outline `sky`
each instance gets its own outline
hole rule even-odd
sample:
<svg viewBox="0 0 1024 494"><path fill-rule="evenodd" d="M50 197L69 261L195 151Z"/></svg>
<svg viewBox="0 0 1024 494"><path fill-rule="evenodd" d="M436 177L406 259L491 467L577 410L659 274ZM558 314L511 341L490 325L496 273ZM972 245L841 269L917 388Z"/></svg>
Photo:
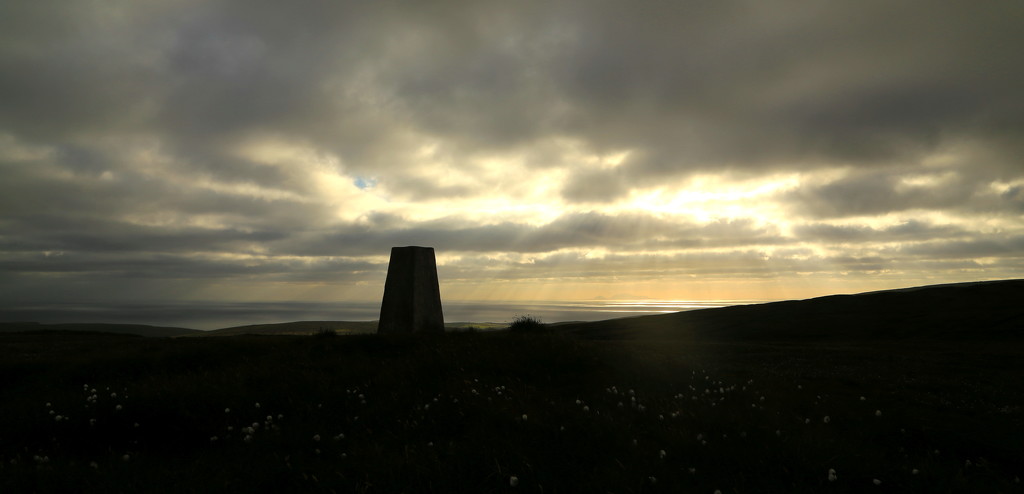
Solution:
<svg viewBox="0 0 1024 494"><path fill-rule="evenodd" d="M615 298L694 300L783 299L940 283L1024 277L1024 2L901 1L422 1L60 0L0 3L0 306L9 307L101 303L258 303L380 301L391 246L434 246L444 300L577 300Z"/></svg>

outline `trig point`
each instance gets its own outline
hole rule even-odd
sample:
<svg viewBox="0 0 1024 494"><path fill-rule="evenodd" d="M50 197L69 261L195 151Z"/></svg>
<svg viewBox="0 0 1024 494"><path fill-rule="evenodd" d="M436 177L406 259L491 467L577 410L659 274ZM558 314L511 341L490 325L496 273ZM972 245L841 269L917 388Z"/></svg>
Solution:
<svg viewBox="0 0 1024 494"><path fill-rule="evenodd" d="M382 303L377 333L444 332L444 325L434 251L431 247L408 246L392 248Z"/></svg>

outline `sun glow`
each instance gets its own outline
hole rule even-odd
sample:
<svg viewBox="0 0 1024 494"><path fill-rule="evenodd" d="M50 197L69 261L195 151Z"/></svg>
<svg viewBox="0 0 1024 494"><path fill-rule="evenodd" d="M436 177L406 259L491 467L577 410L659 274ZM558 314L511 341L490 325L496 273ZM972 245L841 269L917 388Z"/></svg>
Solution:
<svg viewBox="0 0 1024 494"><path fill-rule="evenodd" d="M769 177L762 180L731 182L724 176L706 175L692 178L681 184L634 191L627 200L611 209L616 211L627 210L642 211L668 217L686 217L704 223L725 219L743 219L752 220L759 224L787 225L786 214L773 199L778 194L798 186L800 182L799 176L791 174Z"/></svg>

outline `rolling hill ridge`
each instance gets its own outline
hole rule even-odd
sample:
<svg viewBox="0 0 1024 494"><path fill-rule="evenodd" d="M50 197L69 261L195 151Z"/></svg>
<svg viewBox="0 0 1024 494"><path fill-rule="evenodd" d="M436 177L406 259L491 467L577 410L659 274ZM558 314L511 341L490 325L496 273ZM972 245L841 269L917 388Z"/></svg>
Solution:
<svg viewBox="0 0 1024 494"><path fill-rule="evenodd" d="M559 325L558 330L593 339L690 339L713 340L826 340L871 339L1017 339L1024 338L1024 280L993 281L926 286L848 295L834 295L801 300L697 310L660 315L644 316Z"/></svg>

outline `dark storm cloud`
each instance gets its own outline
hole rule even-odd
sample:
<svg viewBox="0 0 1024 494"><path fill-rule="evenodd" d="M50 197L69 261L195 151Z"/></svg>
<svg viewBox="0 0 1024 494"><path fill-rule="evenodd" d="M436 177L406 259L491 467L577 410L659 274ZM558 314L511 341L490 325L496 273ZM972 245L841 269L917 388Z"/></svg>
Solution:
<svg viewBox="0 0 1024 494"><path fill-rule="evenodd" d="M444 199L452 199L477 196L479 192L469 185L457 185L447 184L423 177L405 176L398 176L387 181L388 190L400 195L404 198L414 201Z"/></svg>
<svg viewBox="0 0 1024 494"><path fill-rule="evenodd" d="M975 233L960 228L946 225L933 225L923 221L911 220L894 226L879 228L874 228L867 226L834 225L823 223L816 223L796 226L793 233L797 238L808 241L819 241L843 243L883 242L904 241L918 241L940 239L961 238L970 236Z"/></svg>
<svg viewBox="0 0 1024 494"><path fill-rule="evenodd" d="M119 222L96 220L86 220L66 221L64 217L35 218L35 222L41 220L44 224L35 224L36 231L29 232L27 227L22 228L23 234L13 238L0 238L0 251L43 251L116 252L132 251L155 252L192 252L198 250L230 252L247 252L253 246L285 238L281 232L243 231L231 228L219 229L185 228L177 229L142 226Z"/></svg>
<svg viewBox="0 0 1024 494"><path fill-rule="evenodd" d="M585 203L605 203L612 202L625 196L629 192L630 186L626 176L619 169L605 170L588 170L584 169L571 176L566 185L562 190L562 196L570 202Z"/></svg>
<svg viewBox="0 0 1024 494"><path fill-rule="evenodd" d="M901 253L916 256L943 259L971 259L993 257L1002 257L1019 260L1024 259L1024 235L997 237L989 236L951 242L929 243L900 247Z"/></svg>
<svg viewBox="0 0 1024 494"><path fill-rule="evenodd" d="M1021 141L1024 72L1016 58L1024 36L1017 27L1024 8L1011 2L987 7L926 2L795 5L732 2L635 5L617 2L509 5L479 2L405 7L338 2L331 5L217 2L198 6L115 6L122 16L8 5L5 25L30 23L43 35L22 28L5 30L3 126L19 135L49 137L65 131L96 132L136 125L191 146L257 128L312 140L351 159L356 167L385 164L398 130L411 128L473 150L523 146L553 134L579 138L595 149L622 148L645 151L647 158L628 165L630 174L669 174L712 166L807 166L822 162L863 163L913 160L949 138L982 139L995 147ZM379 133L369 135L355 130L356 123Z"/></svg>
<svg viewBox="0 0 1024 494"><path fill-rule="evenodd" d="M951 172L947 175L932 172L923 176L925 180L934 179L935 183L916 184L906 183L905 179L915 179L913 170L893 170L857 173L820 185L810 185L792 192L785 199L801 214L816 217L868 216L917 209L941 210L980 207L980 202L991 202L971 200L988 184L977 183L977 177L961 175L957 172Z"/></svg>
<svg viewBox="0 0 1024 494"><path fill-rule="evenodd" d="M298 238L272 246L279 252L296 255L378 255L389 246L418 244L429 245L446 252L499 252L538 253L577 248L607 248L632 251L671 248L698 248L780 244L788 242L774 228L759 226L748 220L719 221L706 224L686 223L644 214L609 215L595 212L564 215L542 226L505 222L499 224L465 227L463 221L456 218L393 228L375 224L350 226L344 232L309 238ZM390 223L394 218L384 217Z"/></svg>
<svg viewBox="0 0 1024 494"><path fill-rule="evenodd" d="M122 283L131 280L165 281L169 280L228 281L257 277L267 281L314 281L351 282L371 279L376 281L386 270L386 264L336 258L322 258L307 260L256 257L236 258L206 257L201 255L185 256L155 253L111 254L78 252L67 254L62 253L44 254L8 255L0 264L0 271L12 276L34 274L68 275L70 279L91 280L99 286L109 282Z"/></svg>
<svg viewBox="0 0 1024 494"><path fill-rule="evenodd" d="M605 119L586 119L586 128L623 146L651 150L658 156L630 167L633 172L665 173L681 168L720 165L734 166L833 163L870 163L912 159L951 136L983 137L1004 125L1007 113L1016 115L1018 133L1021 99L1008 81L1021 81L1022 69L1015 61L1014 47L1021 45L1021 31L1012 27L1021 16L1020 5L999 9L980 9L972 5L870 2L854 4L789 5L722 2L715 4L664 4L654 8L615 12L596 8L585 34L587 42L576 44L566 80L579 107Z"/></svg>
<svg viewBox="0 0 1024 494"><path fill-rule="evenodd" d="M669 254L613 255L591 257L578 253L560 253L494 268L493 260L486 257L464 257L457 266L447 266L438 269L447 279L470 278L484 271L490 279L501 280L540 279L571 279L597 281L620 280L623 273L639 274L645 279L657 280L690 279L696 280L770 278L801 273L805 275L818 274L833 274L839 271L858 273L874 273L896 266L899 262L879 256L855 256L821 257L803 249L781 250L770 257L761 251L745 249L725 252L689 252Z"/></svg>
<svg viewBox="0 0 1024 494"><path fill-rule="evenodd" d="M4 211L0 224L5 235L0 236L0 249L79 250L134 250L163 252L199 250L204 251L231 250L243 242L265 242L287 236L289 229L285 226L299 221L312 222L324 214L319 206L288 200L262 200L251 197L221 193L134 175L129 170L107 180L80 170L69 176L50 177L45 163L26 163L6 168L4 194L0 195L0 207ZM166 225L143 225L124 219L133 215L144 215L189 220L209 215L227 222L232 226L208 227L183 225L176 221Z"/></svg>
<svg viewBox="0 0 1024 494"><path fill-rule="evenodd" d="M997 199L999 203L994 209L1020 213L1024 213L1024 186L1014 186L1008 188L1003 192L999 194Z"/></svg>
<svg viewBox="0 0 1024 494"><path fill-rule="evenodd" d="M53 273L100 272L108 275L175 278L183 276L228 278L236 276L281 275L294 271L301 279L318 270L326 279L339 274L332 266L366 270L366 265L337 264L333 256L381 256L393 245L429 244L445 254L490 252L539 253L582 248L632 251L781 245L791 242L772 227L759 226L747 220L719 221L706 224L688 224L643 214L607 215L593 212L566 215L540 227L514 223L466 227L457 219L429 222L409 227L408 222L385 214L368 218L369 224L351 225L336 233L314 234L193 228L155 228L119 222L34 216L35 227L21 225L22 235L0 238L0 251L8 252L9 260L1 266L7 272L46 272ZM308 260L302 262L291 259L296 255ZM188 255L197 251L203 254L197 257ZM232 259L240 254L251 257Z"/></svg>

